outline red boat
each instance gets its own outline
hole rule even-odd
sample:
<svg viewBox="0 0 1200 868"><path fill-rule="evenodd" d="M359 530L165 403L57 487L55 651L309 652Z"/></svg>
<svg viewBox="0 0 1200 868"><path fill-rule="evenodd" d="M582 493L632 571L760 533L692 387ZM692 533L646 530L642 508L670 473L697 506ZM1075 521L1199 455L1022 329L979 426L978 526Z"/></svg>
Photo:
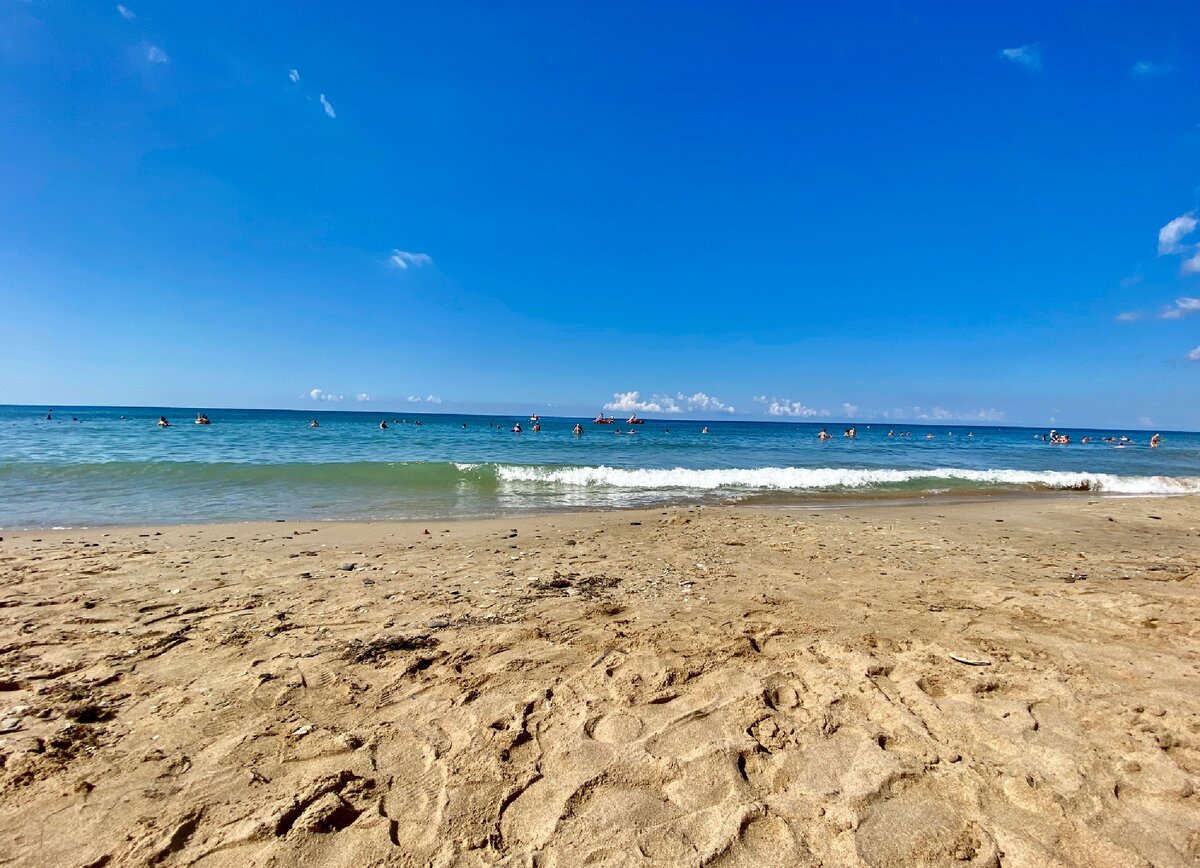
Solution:
<svg viewBox="0 0 1200 868"><path fill-rule="evenodd" d="M627 424L635 425L638 424L644 424L645 420L637 418L636 415L632 415L627 421Z"/></svg>
<svg viewBox="0 0 1200 868"><path fill-rule="evenodd" d="M615 424L615 417L606 417L601 414L593 420L594 424Z"/></svg>

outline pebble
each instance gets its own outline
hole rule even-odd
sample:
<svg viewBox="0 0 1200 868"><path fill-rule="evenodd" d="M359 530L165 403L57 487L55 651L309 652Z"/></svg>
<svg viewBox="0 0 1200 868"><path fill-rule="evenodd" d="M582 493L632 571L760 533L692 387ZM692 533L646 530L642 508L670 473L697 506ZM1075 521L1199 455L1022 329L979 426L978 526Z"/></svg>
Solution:
<svg viewBox="0 0 1200 868"><path fill-rule="evenodd" d="M446 619L442 618L433 618L426 625L432 629L436 629L448 627L450 622Z"/></svg>
<svg viewBox="0 0 1200 868"><path fill-rule="evenodd" d="M21 719L17 717L11 717L0 720L0 733L4 733L15 732L21 728Z"/></svg>
<svg viewBox="0 0 1200 868"><path fill-rule="evenodd" d="M356 567L356 562L348 562L342 564L339 569L345 571L353 571Z"/></svg>

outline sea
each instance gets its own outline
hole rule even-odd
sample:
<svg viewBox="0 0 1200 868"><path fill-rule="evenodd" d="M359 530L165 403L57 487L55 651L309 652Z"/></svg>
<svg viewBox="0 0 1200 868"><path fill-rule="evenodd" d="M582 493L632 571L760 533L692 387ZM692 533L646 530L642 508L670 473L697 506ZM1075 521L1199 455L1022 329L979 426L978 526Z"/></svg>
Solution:
<svg viewBox="0 0 1200 868"><path fill-rule="evenodd" d="M1049 429L938 424L737 421L654 418L639 425L594 423L591 418L541 417L538 432L528 415L502 416L365 412L123 407L0 407L0 529L276 520L376 520L498 516L521 513L681 504L743 503L821 507L888 501L1053 495L1078 497L1200 494L1200 433L1163 431L1160 448L1149 448L1151 432L1065 428L1072 442L1062 445L1042 441ZM201 411L212 424L194 424ZM843 436L853 423L858 437ZM834 437L817 438L823 427ZM160 415L172 426L158 427Z"/></svg>

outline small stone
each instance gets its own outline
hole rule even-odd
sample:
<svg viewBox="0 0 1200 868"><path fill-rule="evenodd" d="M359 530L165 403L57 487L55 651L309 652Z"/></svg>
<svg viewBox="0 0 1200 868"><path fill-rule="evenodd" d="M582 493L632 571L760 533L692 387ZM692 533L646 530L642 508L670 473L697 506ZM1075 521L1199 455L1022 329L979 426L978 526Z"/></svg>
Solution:
<svg viewBox="0 0 1200 868"><path fill-rule="evenodd" d="M0 720L0 733L8 733L18 731L21 727L21 718L17 717L11 717Z"/></svg>
<svg viewBox="0 0 1200 868"><path fill-rule="evenodd" d="M433 618L428 623L428 628L437 629L448 627L450 622L444 618Z"/></svg>
<svg viewBox="0 0 1200 868"><path fill-rule="evenodd" d="M353 571L356 567L356 562L345 562L338 568L343 571Z"/></svg>
<svg viewBox="0 0 1200 868"><path fill-rule="evenodd" d="M312 725L306 724L299 727L291 733L297 738L301 738L312 732L313 728Z"/></svg>

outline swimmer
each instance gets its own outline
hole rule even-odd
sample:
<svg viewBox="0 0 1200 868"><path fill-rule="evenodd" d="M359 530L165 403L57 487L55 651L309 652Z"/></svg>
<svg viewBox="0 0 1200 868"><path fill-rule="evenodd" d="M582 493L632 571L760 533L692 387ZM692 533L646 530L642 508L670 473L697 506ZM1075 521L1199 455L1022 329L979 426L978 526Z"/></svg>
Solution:
<svg viewBox="0 0 1200 868"><path fill-rule="evenodd" d="M53 409L50 409L45 417L47 421L52 421L53 419Z"/></svg>
<svg viewBox="0 0 1200 868"><path fill-rule="evenodd" d="M314 419L310 422L309 428L319 428L320 426L318 420Z"/></svg>
<svg viewBox="0 0 1200 868"><path fill-rule="evenodd" d="M386 420L381 420L378 426L380 430L388 430L389 427Z"/></svg>
<svg viewBox="0 0 1200 868"><path fill-rule="evenodd" d="M574 427L572 433L576 436L582 436L583 432L582 426L578 423Z"/></svg>
<svg viewBox="0 0 1200 868"><path fill-rule="evenodd" d="M522 433L522 429L519 421L513 425L512 433Z"/></svg>
<svg viewBox="0 0 1200 868"><path fill-rule="evenodd" d="M707 426L704 426L702 430L701 434L705 435L709 434L709 430Z"/></svg>
<svg viewBox="0 0 1200 868"><path fill-rule="evenodd" d="M164 416L160 416L160 418L157 423L158 427L163 428L170 427L170 423Z"/></svg>
<svg viewBox="0 0 1200 868"><path fill-rule="evenodd" d="M890 430L889 431L887 435L888 438L894 438L894 431Z"/></svg>
<svg viewBox="0 0 1200 868"><path fill-rule="evenodd" d="M540 421L534 421L532 429L535 432L540 432L541 428Z"/></svg>
<svg viewBox="0 0 1200 868"><path fill-rule="evenodd" d="M1161 440L1161 434L1157 433L1151 437L1150 444L1150 448L1158 448Z"/></svg>
<svg viewBox="0 0 1200 868"><path fill-rule="evenodd" d="M832 439L832 435L823 427L817 436L821 440L825 440Z"/></svg>

